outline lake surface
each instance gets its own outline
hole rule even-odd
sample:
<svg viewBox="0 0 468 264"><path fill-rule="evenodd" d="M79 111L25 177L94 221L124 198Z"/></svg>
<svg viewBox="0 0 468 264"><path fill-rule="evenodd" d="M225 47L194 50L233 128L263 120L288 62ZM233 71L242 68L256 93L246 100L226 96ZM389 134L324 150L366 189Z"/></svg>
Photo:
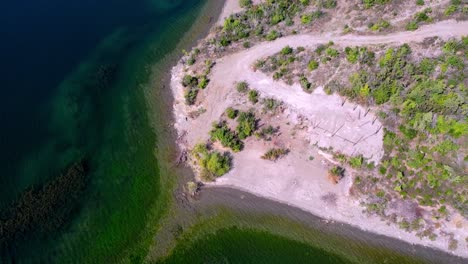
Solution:
<svg viewBox="0 0 468 264"><path fill-rule="evenodd" d="M0 253L1 263L52 263L101 263L118 259L130 255L132 259L140 260L151 240L157 221L167 208L167 199L161 199L162 187L159 180L160 168L155 157L156 134L149 117L146 96L150 80L151 68L171 52L199 14L205 2L201 0L137 0L133 1L113 0L94 1L21 0L3 2L0 11L0 71L1 94L0 115L1 123L0 150L0 206L3 220L12 219L12 236L2 245ZM58 176L66 174L70 165L83 161L86 165L86 176L72 182L57 181ZM33 197L48 202L37 205L30 201L28 206L19 206L17 200L29 201L23 193L34 185ZM59 193L71 184L84 187L70 195ZM17 224L21 220L21 214L33 217L34 221ZM21 208L19 214L13 214L14 208Z"/></svg>
<svg viewBox="0 0 468 264"><path fill-rule="evenodd" d="M241 204L237 191L225 190L207 192L195 209L176 203L173 194L178 182L191 174L185 169L175 169L172 163L176 156L170 122L171 102L164 78L181 53L178 49L187 46L204 30L193 31L193 36L183 36L195 23L199 28L207 27L222 2L199 0L107 0L97 1L19 0L3 3L0 12L0 71L1 96L0 111L0 165L3 170L0 176L0 220L6 227L0 237L0 263L105 263L124 262L141 263L150 248L162 250L169 263L348 263L363 259L383 259L387 263L415 263L409 251L397 252L380 241L378 248L373 246L379 238L371 236L367 241L351 242L352 238L332 234L319 224L304 227L298 222L309 221L309 215L298 217L284 212L284 206L247 195ZM429 251L424 255L439 259L445 255ZM154 236L171 233L163 243ZM171 224L183 226L174 233ZM187 43L179 45L182 38ZM354 234L354 229L345 229Z"/></svg>

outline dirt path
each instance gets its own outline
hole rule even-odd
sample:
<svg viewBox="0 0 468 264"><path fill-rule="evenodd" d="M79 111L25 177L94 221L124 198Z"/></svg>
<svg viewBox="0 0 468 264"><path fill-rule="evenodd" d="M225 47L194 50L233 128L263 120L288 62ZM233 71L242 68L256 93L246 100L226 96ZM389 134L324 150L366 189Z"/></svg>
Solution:
<svg viewBox="0 0 468 264"><path fill-rule="evenodd" d="M377 163L383 155L383 148L382 144L383 132L378 130L383 126L377 121L373 123L374 115L370 114L361 118L366 109L349 103L342 105L342 99L336 95L328 96L321 93L319 88L314 94L305 94L297 83L292 86L274 80L261 72L254 72L251 68L254 62L261 58L272 55L288 44L293 47L302 46L311 46L332 41L337 45L358 46L380 44L399 44L423 41L426 37L437 36L446 39L456 36L468 35L468 22L458 23L452 20L421 27L420 30L400 32L387 35L362 36L356 35L338 35L330 34L317 36L308 34L289 36L270 42L264 42L249 49L222 58L214 68L210 84L207 90L206 107L208 114L200 120L201 126L211 122L219 117L231 102L226 95L233 92L233 83L244 79L264 97L273 97L282 101L308 118L311 123L318 125L321 131L311 131L310 142L317 142L319 146L326 147L330 146L348 155L354 155L361 154ZM201 128L204 133L208 133L206 129Z"/></svg>

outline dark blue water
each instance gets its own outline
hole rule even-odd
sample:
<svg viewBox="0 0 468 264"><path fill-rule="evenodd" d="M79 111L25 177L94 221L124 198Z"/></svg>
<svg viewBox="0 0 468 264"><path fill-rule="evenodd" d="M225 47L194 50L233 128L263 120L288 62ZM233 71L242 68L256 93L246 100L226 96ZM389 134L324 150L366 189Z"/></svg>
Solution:
<svg viewBox="0 0 468 264"><path fill-rule="evenodd" d="M153 20L151 14L161 10L154 9L147 1L138 0L134 1L92 1L21 0L17 1L4 1L0 10L0 34L3 38L0 42L0 77L1 89L0 120L1 124L0 153L0 165L4 170L1 175L2 188L17 190L23 189L29 180L22 182L11 175L18 175L23 159L47 140L50 135L47 126L49 112L47 106L66 75L70 74L85 57L89 55L102 40L118 28L149 23ZM12 192L1 192L0 196L2 204L9 199Z"/></svg>
<svg viewBox="0 0 468 264"><path fill-rule="evenodd" d="M0 85L1 89L0 116L0 211L0 263L74 263L99 263L127 258L140 259L149 245L158 219L167 208L167 199L161 197L164 189L159 183L160 167L154 153L157 137L155 127L150 125L150 112L146 96L152 67L173 51L179 41L197 18L205 0L137 0L133 1L113 0L91 1L19 0L3 2L0 11ZM86 169L86 173L70 173L77 163ZM150 88L160 89L160 83ZM171 186L164 186L169 192Z"/></svg>

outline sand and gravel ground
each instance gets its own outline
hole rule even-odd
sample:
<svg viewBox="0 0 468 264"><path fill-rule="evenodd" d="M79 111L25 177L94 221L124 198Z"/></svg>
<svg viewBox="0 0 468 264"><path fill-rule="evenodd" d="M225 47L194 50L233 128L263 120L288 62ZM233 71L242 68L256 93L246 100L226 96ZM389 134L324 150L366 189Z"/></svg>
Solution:
<svg viewBox="0 0 468 264"><path fill-rule="evenodd" d="M231 106L245 111L250 107L245 95L240 95L235 88L235 82L246 80L252 88L257 89L262 97L272 97L283 102L285 108L283 112L268 117L260 122L280 126L280 134L271 141L262 141L252 137L246 140L244 150L233 155L233 170L213 183L209 183L207 187L227 186L247 191L260 196L298 207L321 217L354 225L369 231L401 239L409 242L438 248L448 252L447 241L444 237L433 241L416 237L414 233L406 233L394 225L388 225L378 218L364 214L357 198L349 194L353 179L349 174L335 186L327 178L327 171L331 165L330 158L312 145L330 147L349 155L361 154L378 164L383 154L383 129L372 111L364 116L367 109L355 104L345 102L337 95L327 96L320 87L312 94L304 93L298 84L290 86L272 79L259 71L253 71L252 64L258 59L272 55L287 45L293 47L302 46L307 47L332 41L339 46L356 46L381 44L394 45L410 42L420 42L429 37L437 36L443 39L468 35L468 22L458 22L450 20L424 26L416 31L369 36L353 35L343 35L331 33L320 35L297 35L284 37L272 42L263 42L251 48L224 57L217 61L210 76L210 83L200 96L198 105L190 108L184 104L184 90L180 83L185 73L183 64L178 64L172 71L171 87L175 97L174 111L176 119L175 125L180 137L179 144L182 149L190 149L197 143L208 140L211 124L221 118L226 108ZM458 249L453 253L460 256L468 257L467 245L465 239L468 235L468 224L465 218L461 225L448 223L445 227L445 231L455 233L455 237L459 242ZM289 148L290 152L287 156L275 162L264 160L259 157L273 146ZM228 0L223 15L238 10L237 1ZM203 107L205 112L195 119L187 118L188 113Z"/></svg>

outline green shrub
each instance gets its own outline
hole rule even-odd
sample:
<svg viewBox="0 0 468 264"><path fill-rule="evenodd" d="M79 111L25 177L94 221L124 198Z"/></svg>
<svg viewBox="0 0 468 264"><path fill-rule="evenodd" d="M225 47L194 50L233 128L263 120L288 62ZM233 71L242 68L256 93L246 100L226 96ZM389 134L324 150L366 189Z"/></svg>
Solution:
<svg viewBox="0 0 468 264"><path fill-rule="evenodd" d="M311 59L308 64L308 68L311 72L312 71L318 68L319 64L316 60Z"/></svg>
<svg viewBox="0 0 468 264"><path fill-rule="evenodd" d="M323 51L327 48L325 45L321 44L315 49L315 52L319 55L321 55Z"/></svg>
<svg viewBox="0 0 468 264"><path fill-rule="evenodd" d="M206 76L202 76L200 79L199 83L198 84L198 88L203 89L205 89L209 82L209 81Z"/></svg>
<svg viewBox="0 0 468 264"><path fill-rule="evenodd" d="M420 63L418 66L418 70L424 75L428 77L434 72L436 66L436 62L428 58L424 58Z"/></svg>
<svg viewBox="0 0 468 264"><path fill-rule="evenodd" d="M458 8L459 7L455 5L451 5L447 7L444 13L446 15L444 16L449 16L456 12Z"/></svg>
<svg viewBox="0 0 468 264"><path fill-rule="evenodd" d="M425 0L416 0L416 4L420 6L423 6L425 4L424 1Z"/></svg>
<svg viewBox="0 0 468 264"><path fill-rule="evenodd" d="M237 132L240 139L244 139L252 135L256 129L256 121L255 114L251 112L242 112L239 114L238 121L238 125L236 129Z"/></svg>
<svg viewBox="0 0 468 264"><path fill-rule="evenodd" d="M253 103L254 104L258 102L258 92L255 90L250 90L248 93L248 97L249 101Z"/></svg>
<svg viewBox="0 0 468 264"><path fill-rule="evenodd" d="M410 21L406 26L406 30L413 31L418 29L419 28L418 23L414 21Z"/></svg>
<svg viewBox="0 0 468 264"><path fill-rule="evenodd" d="M364 159L362 155L358 156L352 157L349 159L349 163L351 167L356 168L361 168L362 164L364 163Z"/></svg>
<svg viewBox="0 0 468 264"><path fill-rule="evenodd" d="M432 11L430 8L427 8L421 12L416 13L415 16L415 20L417 23L424 22L429 22L431 19L428 14L433 12Z"/></svg>
<svg viewBox="0 0 468 264"><path fill-rule="evenodd" d="M331 57L337 57L339 54L338 50L334 49L330 47L328 47L325 51L326 54Z"/></svg>
<svg viewBox="0 0 468 264"><path fill-rule="evenodd" d="M198 93L198 89L194 88L191 88L187 90L185 94L185 101L187 105L191 105L195 104Z"/></svg>
<svg viewBox="0 0 468 264"><path fill-rule="evenodd" d="M357 47L354 48L346 47L345 50L346 57L348 61L352 63L356 63L358 61L359 55L359 48Z"/></svg>
<svg viewBox="0 0 468 264"><path fill-rule="evenodd" d="M283 55L288 55L292 53L293 51L293 49L289 46L287 46L283 48L280 53Z"/></svg>
<svg viewBox="0 0 468 264"><path fill-rule="evenodd" d="M226 154L222 154L218 152L214 152L209 154L205 162L206 166L206 169L211 173L219 177L225 174L230 170L231 166L231 161L230 157Z"/></svg>
<svg viewBox="0 0 468 264"><path fill-rule="evenodd" d="M263 103L266 110L272 111L277 109L277 107L282 103L272 98L267 98L263 100Z"/></svg>
<svg viewBox="0 0 468 264"><path fill-rule="evenodd" d="M380 31L389 27L390 27L390 23L388 21L384 20L380 20L380 21L372 25L370 28L372 31Z"/></svg>
<svg viewBox="0 0 468 264"><path fill-rule="evenodd" d="M379 168L379 172L381 175L385 175L387 172L387 168L383 166L380 166Z"/></svg>
<svg viewBox="0 0 468 264"><path fill-rule="evenodd" d="M236 88L238 92L243 93L247 93L245 92L249 91L249 87L247 82L243 81L236 83Z"/></svg>
<svg viewBox="0 0 468 264"><path fill-rule="evenodd" d="M285 19L285 16L284 15L280 13L278 13L274 14L271 18L270 23L271 25L275 25L281 22Z"/></svg>
<svg viewBox="0 0 468 264"><path fill-rule="evenodd" d="M406 138L411 140L415 138L417 135L417 131L411 128L409 128L401 124L399 128L402 133L403 133Z"/></svg>
<svg viewBox="0 0 468 264"><path fill-rule="evenodd" d="M231 107L230 107L226 109L226 115L229 117L227 118L234 119L236 118L238 114L238 110L235 109Z"/></svg>
<svg viewBox="0 0 468 264"><path fill-rule="evenodd" d="M301 76L300 79L300 84L304 91L308 92L312 92L311 88L312 89L313 88L312 85L305 76Z"/></svg>
<svg viewBox="0 0 468 264"><path fill-rule="evenodd" d="M253 3L252 0L239 0L239 3L240 7L244 8L249 7L251 7Z"/></svg>
<svg viewBox="0 0 468 264"><path fill-rule="evenodd" d="M318 10L315 11L309 14L305 14L301 16L301 23L305 25L310 24L314 19L318 19L324 15L324 13L322 11Z"/></svg>
<svg viewBox="0 0 468 264"><path fill-rule="evenodd" d="M274 30L270 31L266 36L266 38L268 41L272 41L280 37L280 33L278 31Z"/></svg>
<svg viewBox="0 0 468 264"><path fill-rule="evenodd" d="M196 62L196 60L193 54L192 56L190 56L187 60L187 65L191 66L192 65Z"/></svg>
<svg viewBox="0 0 468 264"><path fill-rule="evenodd" d="M231 167L231 159L228 153L221 154L221 153L215 151L211 151L208 149L206 144L197 144L192 151L192 155L194 156L197 161L199 165L203 169L200 175L203 181L212 181L218 177L223 175L229 171Z"/></svg>
<svg viewBox="0 0 468 264"><path fill-rule="evenodd" d="M312 21L312 17L309 13L308 15L302 15L301 18L301 23L304 24L310 24Z"/></svg>
<svg viewBox="0 0 468 264"><path fill-rule="evenodd" d="M288 149L280 148L274 148L270 149L260 158L272 161L275 161L280 158L286 155L289 151Z"/></svg>
<svg viewBox="0 0 468 264"><path fill-rule="evenodd" d="M211 138L214 141L218 140L224 147L228 147L232 149L234 152L238 152L242 149L243 145L243 144L239 139L237 135L230 129L229 128L225 122L219 122L221 123L213 124L213 128L210 132Z"/></svg>
<svg viewBox="0 0 468 264"><path fill-rule="evenodd" d="M188 75L188 74L183 77L182 84L185 87L196 87L198 84L198 79L194 76Z"/></svg>
<svg viewBox="0 0 468 264"><path fill-rule="evenodd" d="M335 0L325 0L321 2L321 6L324 8L328 9L335 8L337 5L337 1Z"/></svg>

